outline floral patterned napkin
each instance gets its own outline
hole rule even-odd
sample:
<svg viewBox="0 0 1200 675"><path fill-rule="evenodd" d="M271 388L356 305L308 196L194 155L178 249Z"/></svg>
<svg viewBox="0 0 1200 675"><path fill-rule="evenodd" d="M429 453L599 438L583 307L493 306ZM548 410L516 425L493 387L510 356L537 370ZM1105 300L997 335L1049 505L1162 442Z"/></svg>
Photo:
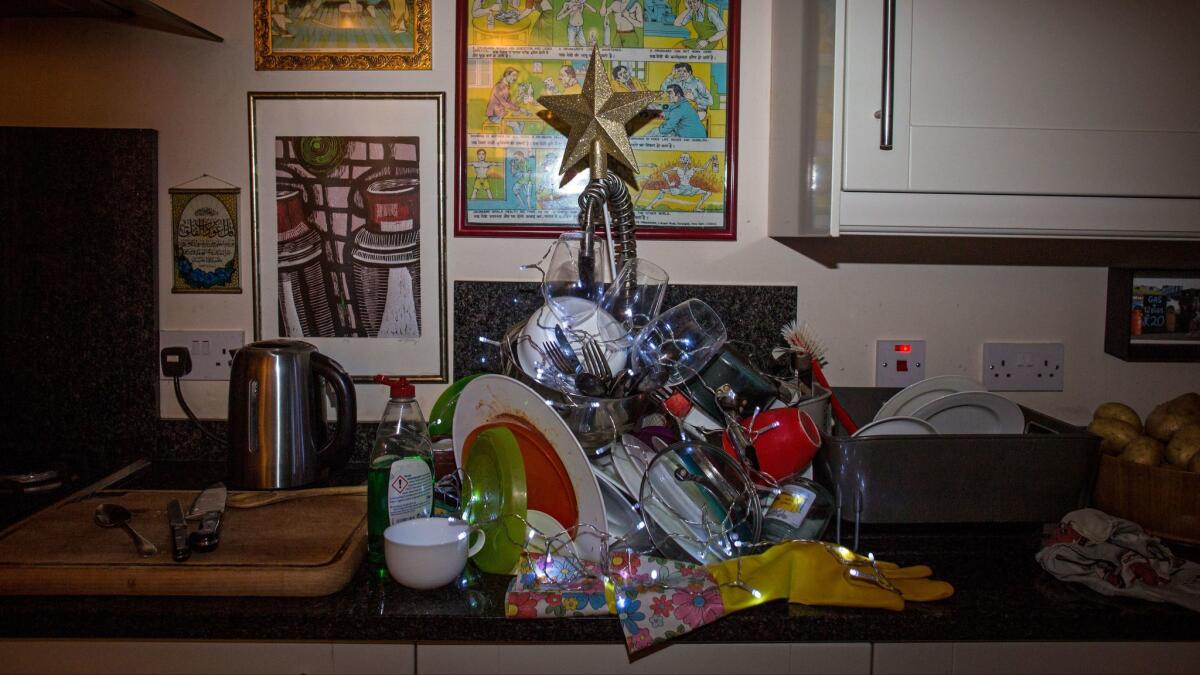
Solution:
<svg viewBox="0 0 1200 675"><path fill-rule="evenodd" d="M626 551L613 551L608 559L609 577L605 577L599 564L529 553L523 560L520 572L510 585L506 600L506 613L509 618L536 618L584 616L616 614L620 620L628 651L634 653L712 622L726 613L716 580L704 567Z"/></svg>

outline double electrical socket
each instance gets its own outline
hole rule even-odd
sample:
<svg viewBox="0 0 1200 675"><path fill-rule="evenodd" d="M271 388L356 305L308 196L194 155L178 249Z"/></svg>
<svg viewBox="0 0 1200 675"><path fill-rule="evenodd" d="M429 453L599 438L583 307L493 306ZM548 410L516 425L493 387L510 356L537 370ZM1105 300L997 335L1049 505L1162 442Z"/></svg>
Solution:
<svg viewBox="0 0 1200 675"><path fill-rule="evenodd" d="M1064 390L1065 368L1065 346L1061 343L984 343L981 381L989 391L1060 391Z"/></svg>
<svg viewBox="0 0 1200 675"><path fill-rule="evenodd" d="M178 346L187 348L191 358L192 370L180 380L229 380L234 351L244 345L244 330L178 330L176 331L160 331L160 342L159 349ZM160 379L171 379L162 374L160 369Z"/></svg>

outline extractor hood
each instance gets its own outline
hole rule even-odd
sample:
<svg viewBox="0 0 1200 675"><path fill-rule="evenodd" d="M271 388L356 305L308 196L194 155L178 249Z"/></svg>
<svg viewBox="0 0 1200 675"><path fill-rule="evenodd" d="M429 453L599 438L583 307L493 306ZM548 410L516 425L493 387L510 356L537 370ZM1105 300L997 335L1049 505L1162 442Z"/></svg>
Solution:
<svg viewBox="0 0 1200 675"><path fill-rule="evenodd" d="M3 0L0 4L0 17L69 18L92 18L109 20L211 41L222 42L223 38L163 8L150 0Z"/></svg>

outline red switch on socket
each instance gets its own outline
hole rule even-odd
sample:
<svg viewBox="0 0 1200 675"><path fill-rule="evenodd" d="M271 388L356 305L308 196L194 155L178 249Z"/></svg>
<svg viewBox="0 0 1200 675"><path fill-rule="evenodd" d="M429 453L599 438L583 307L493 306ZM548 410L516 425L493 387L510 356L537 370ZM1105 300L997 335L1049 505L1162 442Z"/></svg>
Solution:
<svg viewBox="0 0 1200 675"><path fill-rule="evenodd" d="M896 360L896 370L899 372L908 372L908 360Z"/></svg>

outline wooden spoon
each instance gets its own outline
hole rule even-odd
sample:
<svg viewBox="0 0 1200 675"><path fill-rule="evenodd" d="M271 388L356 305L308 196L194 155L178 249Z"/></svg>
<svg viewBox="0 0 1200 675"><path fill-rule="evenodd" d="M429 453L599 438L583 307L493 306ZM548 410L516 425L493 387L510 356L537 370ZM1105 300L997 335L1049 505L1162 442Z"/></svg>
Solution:
<svg viewBox="0 0 1200 675"><path fill-rule="evenodd" d="M324 496L342 496L367 495L367 485L349 486L295 490L264 491L258 492L243 492L230 494L227 499L227 506L234 508L254 508L295 499Z"/></svg>

